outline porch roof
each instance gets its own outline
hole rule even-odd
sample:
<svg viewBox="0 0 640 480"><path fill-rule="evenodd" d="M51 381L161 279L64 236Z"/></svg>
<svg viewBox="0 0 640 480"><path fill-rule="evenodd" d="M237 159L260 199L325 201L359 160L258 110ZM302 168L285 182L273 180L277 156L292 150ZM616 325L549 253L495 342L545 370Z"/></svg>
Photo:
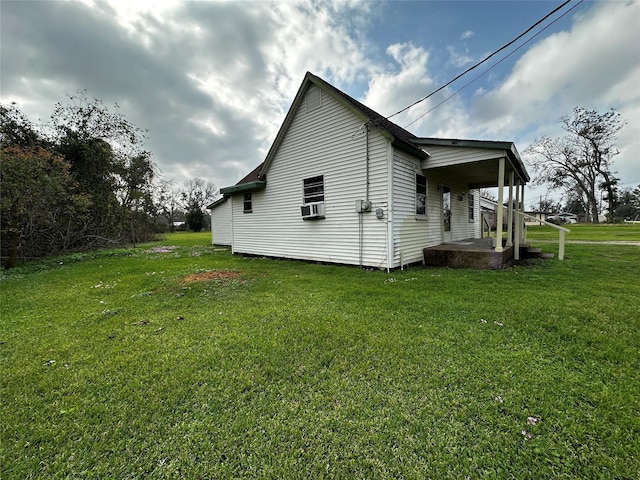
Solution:
<svg viewBox="0 0 640 480"><path fill-rule="evenodd" d="M514 171L515 178L526 184L530 179L523 162L513 142L431 138L417 138L412 141L429 152L429 147L457 147L464 150L460 155L449 155L447 159L439 161L434 156L423 161L423 169L437 171L445 176L461 179L468 183L470 188L485 188L498 186L499 158L506 158L504 184L508 185L509 172Z"/></svg>

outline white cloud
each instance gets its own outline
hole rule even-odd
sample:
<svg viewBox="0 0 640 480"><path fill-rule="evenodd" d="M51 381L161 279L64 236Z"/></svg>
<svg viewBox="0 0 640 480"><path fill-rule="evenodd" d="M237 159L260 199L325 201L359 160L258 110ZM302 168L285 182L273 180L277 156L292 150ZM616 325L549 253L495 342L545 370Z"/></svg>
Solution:
<svg viewBox="0 0 640 480"><path fill-rule="evenodd" d="M451 66L458 70L473 61L473 45L440 51L444 45L392 40L382 45L379 32L367 30L380 11L375 2L312 0L293 2L111 2L87 0L83 2L28 2L4 2L2 8L2 101L17 100L31 119L47 118L55 102L65 100L64 94L84 88L107 104L119 103L127 119L150 131L149 146L167 179L201 176L223 187L236 182L264 159L306 71L314 72L384 115L390 115L434 90L446 79L440 78ZM523 55L508 76L478 88L469 107L461 95L453 98L420 119L422 115L454 92L448 88L391 120L403 126L415 121L408 129L418 135L516 140L521 151L535 135L553 133L559 117L578 105L598 109L618 108L629 124L620 135L621 157L638 159L640 110L638 88L640 78L638 29L639 3L606 2L595 4L578 17L572 29L545 38ZM475 32L468 30L445 41L470 40ZM449 65L432 64L443 58Z"/></svg>
<svg viewBox="0 0 640 480"><path fill-rule="evenodd" d="M421 47L417 47L410 43L390 45L387 49L387 53L394 61L385 70L373 73L369 82L369 88L364 97L363 103L385 116L391 115L400 109L418 100L423 93L433 88L435 84L428 71L429 53ZM407 123L414 118L410 111L392 119L396 123L400 124Z"/></svg>
<svg viewBox="0 0 640 480"><path fill-rule="evenodd" d="M477 97L473 112L474 119L487 125L486 132L513 131L523 123L523 116L529 123L554 121L562 115L569 114L574 107L579 105L589 108L608 108L616 105L605 105L605 99L618 98L624 102L638 98L639 88L621 89L621 85L629 85L628 79L639 67L638 62L629 60L640 58L640 45L638 41L637 22L640 7L640 3L605 2L579 17L571 31L560 32L541 41L524 54L517 63L511 73L496 90Z"/></svg>
<svg viewBox="0 0 640 480"><path fill-rule="evenodd" d="M471 56L467 48L464 52L460 52L453 46L448 46L447 49L450 58L449 62L455 67L460 68L470 64L476 60Z"/></svg>
<svg viewBox="0 0 640 480"><path fill-rule="evenodd" d="M460 35L460 39L463 40L469 39L475 35L473 31L467 30Z"/></svg>
<svg viewBox="0 0 640 480"><path fill-rule="evenodd" d="M474 127L471 133L477 138L515 140L521 152L536 138L544 135L553 137L562 135L560 117L571 115L574 107L579 106L604 112L612 108L616 109L627 123L618 136L617 147L621 154L614 158L614 168L622 178L631 181L640 180L640 86L640 40L636 21L640 16L640 2L601 2L577 16L570 30L557 33L538 42L520 58L509 75L493 90L477 90L468 119ZM546 194L544 187L530 188L529 198ZM560 192L555 192L551 196L559 201Z"/></svg>

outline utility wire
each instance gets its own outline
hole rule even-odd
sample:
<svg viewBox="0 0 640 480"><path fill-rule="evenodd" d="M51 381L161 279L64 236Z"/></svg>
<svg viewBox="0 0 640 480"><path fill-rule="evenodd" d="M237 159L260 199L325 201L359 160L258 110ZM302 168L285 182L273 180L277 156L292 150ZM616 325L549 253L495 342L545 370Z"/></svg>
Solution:
<svg viewBox="0 0 640 480"><path fill-rule="evenodd" d="M429 98L438 92L442 90L469 72L487 61L501 51L510 46L552 15L566 6L572 0L567 0L537 22L517 37L492 53L479 62L474 65L445 84L429 94L406 107L385 118L389 119L405 111Z"/></svg>
<svg viewBox="0 0 640 480"><path fill-rule="evenodd" d="M577 4L554 20L540 30L512 51L461 87L449 96L402 128L407 128L446 102L455 96L467 87L483 76L526 45L534 39L548 28L568 14L580 5L585 0L580 0Z"/></svg>

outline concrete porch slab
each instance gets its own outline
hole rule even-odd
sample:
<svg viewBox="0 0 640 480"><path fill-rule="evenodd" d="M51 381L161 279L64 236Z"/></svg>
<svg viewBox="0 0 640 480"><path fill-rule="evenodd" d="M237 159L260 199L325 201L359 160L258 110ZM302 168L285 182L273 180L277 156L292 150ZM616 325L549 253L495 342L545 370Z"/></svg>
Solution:
<svg viewBox="0 0 640 480"><path fill-rule="evenodd" d="M482 239L467 239L459 241L451 242L423 249L424 265L430 267L466 268L485 269L500 269L511 265L514 257L514 251L513 247L504 247L504 252L496 252L493 247L494 238L484 238Z"/></svg>

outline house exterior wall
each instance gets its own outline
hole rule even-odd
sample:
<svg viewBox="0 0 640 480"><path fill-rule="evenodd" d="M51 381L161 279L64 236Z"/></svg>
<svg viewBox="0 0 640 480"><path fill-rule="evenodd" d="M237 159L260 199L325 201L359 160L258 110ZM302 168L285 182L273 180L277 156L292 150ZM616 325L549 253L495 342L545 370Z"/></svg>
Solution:
<svg viewBox="0 0 640 480"><path fill-rule="evenodd" d="M444 240L443 212L441 185L447 185L451 190L451 241L469 238L479 238L481 234L479 191L475 190L468 190L468 185L421 168L421 161L396 149L393 156L393 198L392 202L393 262L394 267L410 263L422 261L424 248L441 244ZM416 193L415 179L416 173L427 177L427 212L426 216L416 215ZM470 221L469 216L468 195L474 195L474 220ZM463 199L459 200L460 195L464 195Z"/></svg>
<svg viewBox="0 0 640 480"><path fill-rule="evenodd" d="M542 221L546 221L547 216L548 216L547 212L540 212L536 211L534 212L524 212L526 213L532 217L533 217L538 220L536 221L528 217L525 217L525 223L527 226L538 225L542 225Z"/></svg>
<svg viewBox="0 0 640 480"><path fill-rule="evenodd" d="M223 245L228 246L232 245L232 203L230 199L217 205L210 210L211 226L212 240L212 244L217 245Z"/></svg>
<svg viewBox="0 0 640 480"><path fill-rule="evenodd" d="M393 266L395 267L410 263L422 261L422 249L440 243L441 231L440 202L437 195L437 183L420 169L420 160L394 149L393 162L393 197L392 202L393 246ZM427 214L423 216L416 216L416 174L426 175L427 181L427 197L426 204Z"/></svg>
<svg viewBox="0 0 640 480"><path fill-rule="evenodd" d="M457 182L449 181L448 185L451 189L451 219L452 241L457 241L472 238L477 238L481 237L479 216L478 201L474 202L474 220L470 222L469 218L468 195L471 194L477 195L477 191L469 190L467 185Z"/></svg>
<svg viewBox="0 0 640 480"><path fill-rule="evenodd" d="M356 213L355 202L366 198L366 136L361 129L363 120L327 93L322 92L322 105L309 111L302 101L268 169L266 189L252 192L252 213L243 213L242 194L233 195L233 253L250 254L380 267L386 267L387 236L386 221L376 218L375 209L387 207L389 140L375 128L369 131L369 197L373 210L362 214ZM325 219L302 220L300 207L303 203L303 179L324 175L324 191Z"/></svg>
<svg viewBox="0 0 640 480"><path fill-rule="evenodd" d="M504 157L504 151L488 149L468 147L429 146L424 148L429 152L430 157L423 161L425 167L434 168L478 161L494 159Z"/></svg>

